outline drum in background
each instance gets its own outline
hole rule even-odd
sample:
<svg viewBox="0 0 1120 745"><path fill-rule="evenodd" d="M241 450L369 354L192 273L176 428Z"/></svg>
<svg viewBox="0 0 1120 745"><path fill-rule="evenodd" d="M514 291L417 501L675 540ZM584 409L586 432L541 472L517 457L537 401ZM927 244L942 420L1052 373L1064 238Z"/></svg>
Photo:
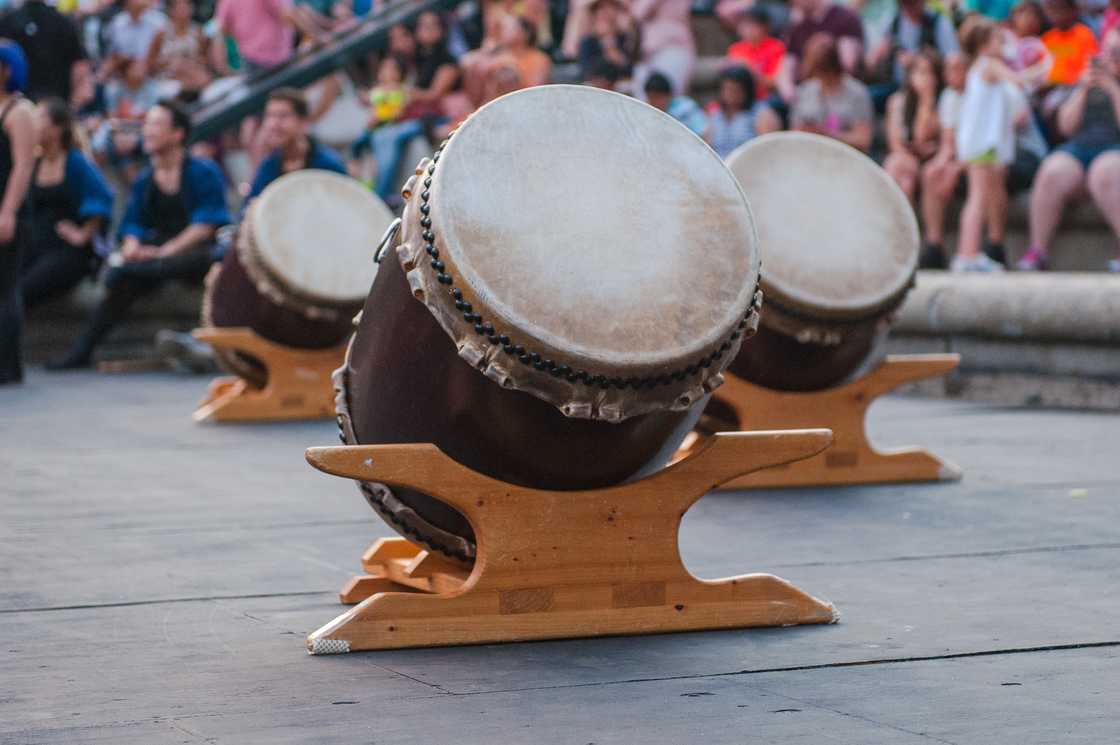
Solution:
<svg viewBox="0 0 1120 745"><path fill-rule="evenodd" d="M821 390L846 381L876 361L894 312L913 285L920 247L917 220L903 193L876 163L858 151L835 140L811 134L783 132L761 137L745 144L728 158L728 165L740 182L754 212L763 259L762 287L767 301L758 333L745 345L729 368L735 374L755 384L782 390Z"/></svg>
<svg viewBox="0 0 1120 745"><path fill-rule="evenodd" d="M758 257L752 215L737 181L713 152L678 123L649 106L620 95L586 87L546 86L507 94L474 113L408 184L401 236L387 250L337 382L343 440L359 444L431 442L465 466L512 483L550 489L594 488L618 483L664 466L698 417L724 369L757 322ZM459 512L424 494L368 482L361 487L370 505L403 535L449 556L470 561L476 553L471 528ZM547 520L525 504L525 520Z"/></svg>
<svg viewBox="0 0 1120 745"><path fill-rule="evenodd" d="M353 319L367 296L378 266L372 261L377 242L395 217L386 205L360 183L345 176L322 170L303 170L287 174L269 185L247 210L238 232L235 248L228 250L216 275L209 278L203 305L203 326L249 327L262 337L278 344L305 349L329 348L344 342L353 329ZM218 358L233 371L258 387L266 383L265 367L247 355L222 352Z"/></svg>

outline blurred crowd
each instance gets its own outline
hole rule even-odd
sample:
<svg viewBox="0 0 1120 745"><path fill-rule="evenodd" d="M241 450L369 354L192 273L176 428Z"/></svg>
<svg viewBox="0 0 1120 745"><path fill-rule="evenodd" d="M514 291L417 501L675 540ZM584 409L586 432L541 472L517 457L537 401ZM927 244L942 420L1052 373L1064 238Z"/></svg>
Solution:
<svg viewBox="0 0 1120 745"><path fill-rule="evenodd" d="M476 0L393 27L380 49L302 90L275 91L264 112L209 140L190 142L190 110L281 69L295 57L329 46L383 8L382 0L8 0L0 5L0 174L6 184L0 210L0 245L20 244L20 251L0 251L0 336L17 338L23 310L68 291L88 276L100 276L107 296L58 368L85 366L98 342L136 300L170 278L200 278L224 250L218 233L267 182L295 168L319 167L348 172L396 207L402 168L481 105L507 92L552 81L606 87L644 100L682 122L724 158L759 134L788 128L833 137L876 158L916 207L923 230L922 267L1002 272L1009 195L1029 190L1030 247L1014 269L1042 270L1066 207L1089 196L1115 234L1120 232L1120 0L587 0ZM696 16L715 19L731 41L717 63L697 56ZM945 227L962 198L955 254L944 251ZM18 377L18 360L0 352L0 380Z"/></svg>

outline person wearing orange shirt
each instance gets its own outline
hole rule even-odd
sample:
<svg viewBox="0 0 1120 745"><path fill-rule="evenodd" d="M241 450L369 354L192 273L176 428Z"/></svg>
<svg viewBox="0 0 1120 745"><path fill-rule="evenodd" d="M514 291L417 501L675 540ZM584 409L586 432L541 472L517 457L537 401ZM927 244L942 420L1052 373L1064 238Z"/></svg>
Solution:
<svg viewBox="0 0 1120 745"><path fill-rule="evenodd" d="M755 5L740 16L736 27L740 40L730 45L726 56L729 61L742 64L749 68L757 81L757 98L761 100L768 96L774 85L785 51L784 43L770 35L771 24L769 15L765 8Z"/></svg>
<svg viewBox="0 0 1120 745"><path fill-rule="evenodd" d="M1054 59L1049 76L1049 84L1068 86L1075 85L1080 79L1089 61L1098 51L1098 44L1091 30L1084 24L1078 21L1079 12L1076 0L1046 0L1044 7L1046 15L1053 27L1041 36L1041 40Z"/></svg>

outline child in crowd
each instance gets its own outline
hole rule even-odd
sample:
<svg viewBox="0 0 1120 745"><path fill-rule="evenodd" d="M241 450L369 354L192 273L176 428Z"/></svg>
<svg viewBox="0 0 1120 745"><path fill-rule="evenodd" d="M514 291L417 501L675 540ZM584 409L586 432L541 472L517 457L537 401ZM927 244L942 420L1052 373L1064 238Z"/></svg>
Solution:
<svg viewBox="0 0 1120 745"><path fill-rule="evenodd" d="M366 151L370 149L374 132L380 127L398 121L405 112L408 101L407 91L404 80L406 66L404 60L393 54L388 54L378 63L376 84L369 92L369 114L366 131L350 146L351 174L356 175L358 171L358 162Z"/></svg>
<svg viewBox="0 0 1120 745"><path fill-rule="evenodd" d="M370 110L369 129L373 129L383 124L395 121L400 117L407 105L407 93L404 82L405 70L405 61L389 54L379 63L378 68L376 85L371 89L369 98Z"/></svg>
<svg viewBox="0 0 1120 745"><path fill-rule="evenodd" d="M757 82L756 96L760 100L767 98L774 86L785 52L784 43L770 35L771 26L770 17L765 8L755 5L742 14L736 28L741 40L730 45L726 55L728 60L744 65L750 69Z"/></svg>
<svg viewBox="0 0 1120 745"><path fill-rule="evenodd" d="M938 100L938 119L940 138L938 153L922 167L920 203L925 242L920 258L920 267L928 269L943 269L947 267L943 247L945 210L954 193L964 168L957 157L956 146L956 133L961 101L965 87L968 64L963 54L958 53L947 56L943 67L944 85Z"/></svg>
<svg viewBox="0 0 1120 745"><path fill-rule="evenodd" d="M1045 59L1035 67L1017 72L1005 63L1003 57L1003 41L995 24L982 20L971 27L965 37L965 51L973 61L967 75L956 134L957 157L966 164L968 195L961 216L957 253L951 265L952 271L1003 271L1003 265L981 252L981 238L985 223L997 212L1002 214L1007 199L1006 184L1008 166L1016 159L1016 116L1021 110L1022 86L1037 77L1040 66L1048 63Z"/></svg>
<svg viewBox="0 0 1120 745"><path fill-rule="evenodd" d="M1013 70L1021 72L1029 68L1041 69L1045 67L1045 72L1049 73L1049 66L1040 66L1041 61L1051 58L1050 52L1042 41L1041 36L1046 25L1046 19L1041 5L1034 0L1024 0L1012 10L1008 26L1005 30L1005 59ZM1045 82L1044 77L1036 81L1032 81L1029 87L1032 91Z"/></svg>

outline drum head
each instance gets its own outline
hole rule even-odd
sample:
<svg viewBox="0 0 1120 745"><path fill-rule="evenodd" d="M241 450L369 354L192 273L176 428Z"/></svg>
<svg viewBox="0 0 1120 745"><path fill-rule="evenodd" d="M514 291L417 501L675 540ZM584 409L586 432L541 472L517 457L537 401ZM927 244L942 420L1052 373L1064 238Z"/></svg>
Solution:
<svg viewBox="0 0 1120 745"><path fill-rule="evenodd" d="M264 190L253 205L252 239L254 258L281 288L309 302L338 307L360 305L368 293L376 272L373 256L380 238L394 217L387 206L356 180L325 170L301 170L282 176Z"/></svg>
<svg viewBox="0 0 1120 745"><path fill-rule="evenodd" d="M763 285L767 298L822 317L852 317L875 312L906 291L916 270L919 250L919 233L916 218L906 198L882 168L860 152L833 139L805 133L783 132L760 137L740 147L728 158L728 165L739 180L754 210L764 265Z"/></svg>
<svg viewBox="0 0 1120 745"><path fill-rule="evenodd" d="M589 365L630 366L668 365L698 355L737 323L753 297L758 269L752 215L738 184L712 151L677 122L656 109L620 95L586 87L548 86L513 93L481 109L461 127L441 157L432 200L447 249L467 282L502 321L526 331L545 344L584 357Z"/></svg>

